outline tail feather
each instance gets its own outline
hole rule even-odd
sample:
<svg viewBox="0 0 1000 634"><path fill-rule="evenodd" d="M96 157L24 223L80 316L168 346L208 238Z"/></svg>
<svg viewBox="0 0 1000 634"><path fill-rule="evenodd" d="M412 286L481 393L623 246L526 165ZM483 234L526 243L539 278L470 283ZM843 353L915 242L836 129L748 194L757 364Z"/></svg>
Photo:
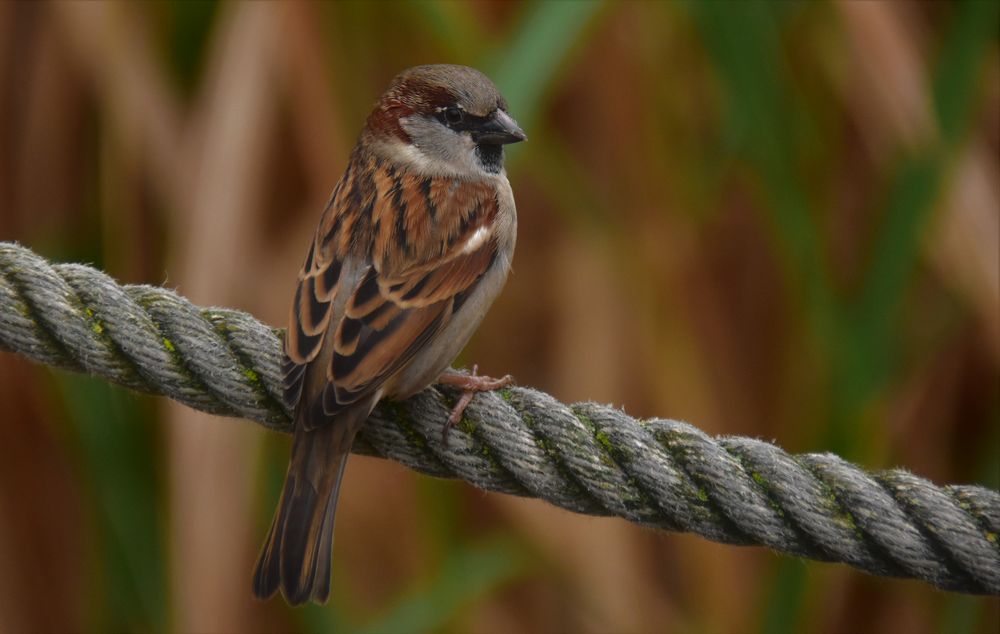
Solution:
<svg viewBox="0 0 1000 634"><path fill-rule="evenodd" d="M297 485L289 507L281 542L280 565L281 589L290 604L298 605L312 599L324 603L328 597L320 591L322 586L330 582L322 583L316 572L322 567L324 552L327 560L325 568L328 572L336 501L339 489L336 485L338 475L346 464L347 454L336 457L340 463L327 466L319 487L315 489L312 483L306 482Z"/></svg>
<svg viewBox="0 0 1000 634"><path fill-rule="evenodd" d="M292 454L283 491L268 535L256 564L253 581L253 594L260 599L270 598L280 589L291 606L313 600L321 603L327 600L329 593L333 530L336 505L344 469L357 426L353 421L337 420L309 431L297 423L292 446Z"/></svg>
<svg viewBox="0 0 1000 634"><path fill-rule="evenodd" d="M293 483L292 478L287 478L267 536L256 564L253 579L253 590L254 596L261 600L267 600L277 592L280 582L278 537L282 534L285 521L285 500L291 498L290 487Z"/></svg>
<svg viewBox="0 0 1000 634"><path fill-rule="evenodd" d="M344 470L346 466L346 457L341 461L333 491L333 498L327 507L322 530L323 536L320 540L320 550L316 559L316 569L314 578L312 598L316 601L322 603L326 602L330 593L333 532L336 505Z"/></svg>

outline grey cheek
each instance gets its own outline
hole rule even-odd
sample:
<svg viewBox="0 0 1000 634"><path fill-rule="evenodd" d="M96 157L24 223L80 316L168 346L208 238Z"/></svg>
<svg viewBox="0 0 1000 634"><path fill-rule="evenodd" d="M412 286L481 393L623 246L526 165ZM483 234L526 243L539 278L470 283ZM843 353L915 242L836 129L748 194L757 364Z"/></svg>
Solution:
<svg viewBox="0 0 1000 634"><path fill-rule="evenodd" d="M436 121L422 117L414 116L400 119L401 125L414 142L424 151L434 149L438 151L446 151L460 141L460 135L445 127Z"/></svg>
<svg viewBox="0 0 1000 634"><path fill-rule="evenodd" d="M447 166L460 173L471 173L482 171L475 156L475 145L468 133L458 133L442 125L436 120L418 116L413 116L399 119L403 129L411 138L415 147L427 158Z"/></svg>

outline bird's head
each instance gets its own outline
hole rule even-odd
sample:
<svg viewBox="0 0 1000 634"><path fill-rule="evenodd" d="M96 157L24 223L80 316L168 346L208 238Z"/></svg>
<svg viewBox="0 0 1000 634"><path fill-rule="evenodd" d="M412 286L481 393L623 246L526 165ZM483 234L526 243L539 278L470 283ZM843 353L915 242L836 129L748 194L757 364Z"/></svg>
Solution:
<svg viewBox="0 0 1000 634"><path fill-rule="evenodd" d="M526 135L508 113L506 101L489 78L477 70L464 66L440 64L414 67L397 75L377 103L367 122L367 140L385 157L423 174L471 177L499 174L503 168L503 145L526 140Z"/></svg>

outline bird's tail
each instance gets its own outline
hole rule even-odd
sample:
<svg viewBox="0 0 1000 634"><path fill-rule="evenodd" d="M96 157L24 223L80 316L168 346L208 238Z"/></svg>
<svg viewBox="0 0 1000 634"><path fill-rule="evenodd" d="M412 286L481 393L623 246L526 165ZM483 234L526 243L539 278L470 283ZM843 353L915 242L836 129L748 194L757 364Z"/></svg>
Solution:
<svg viewBox="0 0 1000 634"><path fill-rule="evenodd" d="M334 420L312 430L306 430L302 424L296 423L289 465L282 494L267 538L257 561L253 581L253 592L258 599L269 599L280 588L289 604L299 605L310 600L323 603L328 599L330 588L332 543L335 509L343 473L357 427L352 421Z"/></svg>

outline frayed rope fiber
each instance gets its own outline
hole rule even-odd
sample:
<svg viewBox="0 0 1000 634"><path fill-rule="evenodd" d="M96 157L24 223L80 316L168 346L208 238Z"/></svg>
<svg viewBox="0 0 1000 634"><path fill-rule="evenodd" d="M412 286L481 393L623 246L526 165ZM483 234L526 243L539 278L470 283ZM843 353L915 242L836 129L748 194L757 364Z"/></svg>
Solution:
<svg viewBox="0 0 1000 634"><path fill-rule="evenodd" d="M694 533L722 543L763 546L797 557L845 563L875 575L919 579L938 588L966 593L1000 595L1000 492L978 486L937 486L902 469L870 473L831 454L789 455L773 444L745 437L712 437L685 423L661 419L637 421L616 408L592 403L563 404L545 393L522 387L477 395L445 444L441 432L457 394L434 386L402 403L381 403L363 429L353 451L394 460L427 475L464 480L481 489L541 499L573 512L623 518L649 527ZM143 285L121 286L99 270L76 264L51 264L21 245L0 242L0 349L20 353L40 363L96 375L134 390L167 396L206 413L250 419L278 431L289 432L291 420L281 400L281 332L240 311L197 307L171 290Z"/></svg>

